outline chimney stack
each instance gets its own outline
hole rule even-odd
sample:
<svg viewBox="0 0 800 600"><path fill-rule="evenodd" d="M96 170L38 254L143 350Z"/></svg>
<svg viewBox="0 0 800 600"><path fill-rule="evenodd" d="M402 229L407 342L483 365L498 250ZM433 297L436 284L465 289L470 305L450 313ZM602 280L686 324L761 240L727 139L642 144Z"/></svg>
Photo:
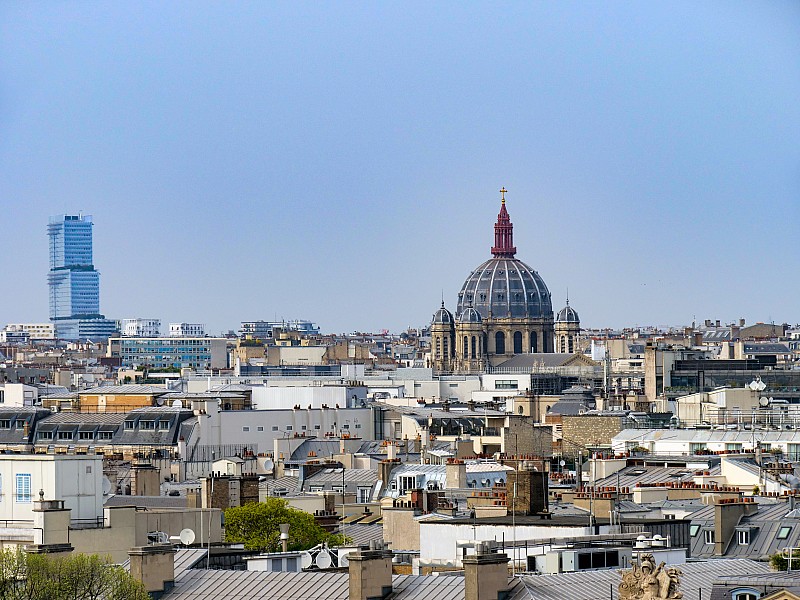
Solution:
<svg viewBox="0 0 800 600"><path fill-rule="evenodd" d="M133 577L143 583L146 590L152 598L159 598L174 587L174 555L176 551L170 543L130 548L128 553L130 558L130 572Z"/></svg>
<svg viewBox="0 0 800 600"><path fill-rule="evenodd" d="M462 489L467 487L466 472L466 465L463 460L457 459L449 459L446 465L446 472L445 489Z"/></svg>
<svg viewBox="0 0 800 600"><path fill-rule="evenodd" d="M497 553L494 548L494 542L478 542L475 548L476 554L464 557L462 561L465 573L465 600L499 600L505 596L504 592L508 590L508 567L509 557L505 554Z"/></svg>
<svg viewBox="0 0 800 600"><path fill-rule="evenodd" d="M384 543L377 541L372 541L368 550L362 550L348 555L349 587L349 600L380 600L389 596L392 591L392 552L385 549Z"/></svg>

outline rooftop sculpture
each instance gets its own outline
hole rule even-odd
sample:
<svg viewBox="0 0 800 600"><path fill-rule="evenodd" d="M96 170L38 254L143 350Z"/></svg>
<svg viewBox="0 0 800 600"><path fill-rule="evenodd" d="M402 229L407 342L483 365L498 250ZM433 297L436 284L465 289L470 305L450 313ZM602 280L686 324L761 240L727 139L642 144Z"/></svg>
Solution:
<svg viewBox="0 0 800 600"><path fill-rule="evenodd" d="M679 599L684 596L678 589L680 583L679 578L682 573L677 567L667 567L663 561L656 567L655 560L652 554L644 554L640 556L639 564L635 564L631 570L622 572L622 580L619 586L619 600L664 600Z"/></svg>

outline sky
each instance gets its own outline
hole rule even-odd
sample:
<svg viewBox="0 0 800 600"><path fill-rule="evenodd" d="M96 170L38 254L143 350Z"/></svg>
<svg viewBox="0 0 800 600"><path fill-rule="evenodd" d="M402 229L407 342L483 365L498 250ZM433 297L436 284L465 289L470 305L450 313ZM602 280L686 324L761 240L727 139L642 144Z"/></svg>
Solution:
<svg viewBox="0 0 800 600"><path fill-rule="evenodd" d="M800 2L613 2L194 2L6 2L0 3L0 225L2 248L0 323L47 321L47 220L50 215L82 212L94 218L94 263L101 273L101 312L112 318L147 317L207 324L210 333L237 328L241 320L309 319L328 332L401 330L426 325L443 298L452 309L463 281L489 254L503 186L519 253L547 282L557 311L567 294L586 328L689 324L694 318L797 323L800 309Z"/></svg>

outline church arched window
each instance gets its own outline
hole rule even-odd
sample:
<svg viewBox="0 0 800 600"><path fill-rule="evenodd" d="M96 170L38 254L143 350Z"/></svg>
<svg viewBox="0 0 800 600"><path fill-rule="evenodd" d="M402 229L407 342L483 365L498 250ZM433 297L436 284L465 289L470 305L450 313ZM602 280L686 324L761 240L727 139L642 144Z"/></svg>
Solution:
<svg viewBox="0 0 800 600"><path fill-rule="evenodd" d="M448 340L446 337L443 340L443 355L445 358L449 357L449 353Z"/></svg>
<svg viewBox="0 0 800 600"><path fill-rule="evenodd" d="M574 340L573 336L569 336L568 339L568 349L569 353L574 353Z"/></svg>
<svg viewBox="0 0 800 600"><path fill-rule="evenodd" d="M437 337L435 343L435 354L436 358L440 358L441 356L441 338Z"/></svg>
<svg viewBox="0 0 800 600"><path fill-rule="evenodd" d="M530 334L531 352L533 353L537 353L538 351L538 343L537 334L534 330Z"/></svg>
<svg viewBox="0 0 800 600"><path fill-rule="evenodd" d="M473 335L471 339L471 358L474 359L476 358L476 336Z"/></svg>
<svg viewBox="0 0 800 600"><path fill-rule="evenodd" d="M523 337L521 331L516 331L513 335L513 342L514 354L521 354L523 351Z"/></svg>
<svg viewBox="0 0 800 600"><path fill-rule="evenodd" d="M463 358L468 358L469 351L468 336L463 336Z"/></svg>
<svg viewBox="0 0 800 600"><path fill-rule="evenodd" d="M481 293L480 296L480 301L485 302L486 300L486 295L485 293Z"/></svg>
<svg viewBox="0 0 800 600"><path fill-rule="evenodd" d="M505 335L503 331L498 331L495 335L495 354L505 354Z"/></svg>

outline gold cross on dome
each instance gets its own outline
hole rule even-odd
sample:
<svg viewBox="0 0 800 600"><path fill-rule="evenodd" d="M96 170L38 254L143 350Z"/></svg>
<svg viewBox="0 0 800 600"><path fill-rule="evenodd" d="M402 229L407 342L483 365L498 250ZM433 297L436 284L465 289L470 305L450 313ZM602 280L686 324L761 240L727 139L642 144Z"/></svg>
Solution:
<svg viewBox="0 0 800 600"><path fill-rule="evenodd" d="M507 191L503 186L500 191L501 195L501 199L502 203L505 203L505 193L507 193Z"/></svg>

